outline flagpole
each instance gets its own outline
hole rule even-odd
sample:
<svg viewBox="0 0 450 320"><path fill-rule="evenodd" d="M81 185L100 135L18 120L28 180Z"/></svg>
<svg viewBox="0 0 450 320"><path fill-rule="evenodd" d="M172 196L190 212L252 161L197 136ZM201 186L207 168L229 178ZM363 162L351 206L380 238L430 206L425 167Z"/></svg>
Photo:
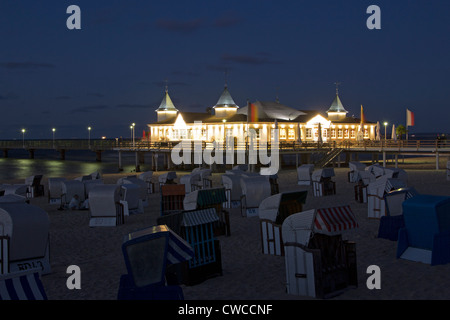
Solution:
<svg viewBox="0 0 450 320"><path fill-rule="evenodd" d="M408 143L408 109L406 109L406 140Z"/></svg>

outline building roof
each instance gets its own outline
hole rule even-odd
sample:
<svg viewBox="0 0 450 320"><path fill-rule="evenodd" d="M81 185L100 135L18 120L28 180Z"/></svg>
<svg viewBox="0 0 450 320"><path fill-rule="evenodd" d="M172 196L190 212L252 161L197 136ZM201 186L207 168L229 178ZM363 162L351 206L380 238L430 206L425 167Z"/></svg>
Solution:
<svg viewBox="0 0 450 320"><path fill-rule="evenodd" d="M193 123L197 121L201 121L203 123L223 123L224 118L219 118L209 113L203 112L179 112L183 118L186 123ZM230 123L235 122L246 122L247 119L246 115L236 114L226 119L226 122ZM163 120L155 123L161 125L169 125L175 123L177 116L172 118Z"/></svg>
<svg viewBox="0 0 450 320"><path fill-rule="evenodd" d="M178 111L178 110L174 105L168 93L168 90L166 89L164 97L160 105L156 111Z"/></svg>
<svg viewBox="0 0 450 320"><path fill-rule="evenodd" d="M258 117L261 121L262 119L271 120L280 120L291 121L302 115L306 114L303 112L284 105L278 102L267 101L263 102L259 101L252 103L257 106L258 112ZM241 114L247 115L248 111L248 106L240 108L236 113Z"/></svg>
<svg viewBox="0 0 450 320"><path fill-rule="evenodd" d="M227 107L234 107L239 108L234 101L228 89L227 85L225 85L224 89L218 101L214 107L212 108Z"/></svg>
<svg viewBox="0 0 450 320"><path fill-rule="evenodd" d="M330 112L343 112L348 113L348 111L346 111L340 99L338 94L336 94L336 97L332 103L327 113Z"/></svg>

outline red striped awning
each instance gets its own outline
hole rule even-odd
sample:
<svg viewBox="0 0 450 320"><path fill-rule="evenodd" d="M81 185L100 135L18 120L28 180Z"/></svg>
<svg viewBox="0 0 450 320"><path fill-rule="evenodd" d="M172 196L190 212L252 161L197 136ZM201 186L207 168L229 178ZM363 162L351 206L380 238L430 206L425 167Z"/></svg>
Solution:
<svg viewBox="0 0 450 320"><path fill-rule="evenodd" d="M333 233L351 229L358 227L358 224L350 206L341 206L337 207L317 209L314 225L316 232L320 232Z"/></svg>

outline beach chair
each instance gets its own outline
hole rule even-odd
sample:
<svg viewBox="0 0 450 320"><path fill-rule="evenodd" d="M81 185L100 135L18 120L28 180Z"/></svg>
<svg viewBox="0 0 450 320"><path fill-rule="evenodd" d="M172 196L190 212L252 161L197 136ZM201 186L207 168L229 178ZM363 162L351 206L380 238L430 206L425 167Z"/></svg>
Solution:
<svg viewBox="0 0 450 320"><path fill-rule="evenodd" d="M138 175L138 179L140 179L146 183L147 185L147 194L151 194L155 192L155 185L153 181L153 171L147 171Z"/></svg>
<svg viewBox="0 0 450 320"><path fill-rule="evenodd" d="M90 174L92 180L102 179L102 178L101 174L97 171L94 172Z"/></svg>
<svg viewBox="0 0 450 320"><path fill-rule="evenodd" d="M365 170L371 173L377 178L383 175L384 175L384 167L381 166L381 165L377 163L366 167Z"/></svg>
<svg viewBox="0 0 450 320"><path fill-rule="evenodd" d="M236 165L232 167L232 170L241 171L245 172L248 171L248 165L246 164L238 164L240 165Z"/></svg>
<svg viewBox="0 0 450 320"><path fill-rule="evenodd" d="M120 281L118 295L118 300L180 300L184 299L182 288L178 285L167 285L165 276L167 265L178 264L191 259L194 255L192 248L187 242L165 225L157 225L130 233L126 236L122 245L122 250L127 270L127 274L121 276Z"/></svg>
<svg viewBox="0 0 450 320"><path fill-rule="evenodd" d="M6 194L8 195L4 195L0 196L0 203L30 203L30 200L26 197L20 195L14 194Z"/></svg>
<svg viewBox="0 0 450 320"><path fill-rule="evenodd" d="M1 184L1 189L5 192L2 194L7 195L17 195L22 196L28 198L29 194L28 189L29 186L26 184L3 184L2 186Z"/></svg>
<svg viewBox="0 0 450 320"><path fill-rule="evenodd" d="M447 162L446 171L447 177L447 181L450 181L450 161Z"/></svg>
<svg viewBox="0 0 450 320"><path fill-rule="evenodd" d="M23 271L4 275L0 275L0 300L48 300L46 292L41 280L39 271L35 270L26 270L28 271Z"/></svg>
<svg viewBox="0 0 450 320"><path fill-rule="evenodd" d="M349 164L348 181L354 183L358 182L358 173L361 171L365 171L366 165L358 161L350 161Z"/></svg>
<svg viewBox="0 0 450 320"><path fill-rule="evenodd" d="M144 208L143 203L141 197L141 187L135 184L125 183L120 186L121 195L120 200L123 206L124 210L124 215L127 216L138 213L144 213Z"/></svg>
<svg viewBox="0 0 450 320"><path fill-rule="evenodd" d="M407 187L403 180L397 179L388 178L388 175L383 175L378 178L373 182L368 184L367 189L368 218L380 219L381 217L386 215L386 211L385 204L384 195L390 191Z"/></svg>
<svg viewBox="0 0 450 320"><path fill-rule="evenodd" d="M49 204L56 204L61 205L61 198L63 193L62 190L62 182L68 180L65 178L49 178L48 181L48 198Z"/></svg>
<svg viewBox="0 0 450 320"><path fill-rule="evenodd" d="M102 185L99 185L92 189L89 194L89 227L116 226L124 223L124 209L123 204L120 203L120 185L115 185L106 184Z"/></svg>
<svg viewBox="0 0 450 320"><path fill-rule="evenodd" d="M49 237L50 221L47 212L41 208L32 204L22 203L0 203L0 236L1 248L0 253L1 264L0 273L13 273L33 269L38 269L43 274L47 274L51 272L49 256Z"/></svg>
<svg viewBox="0 0 450 320"><path fill-rule="evenodd" d="M182 184L166 184L161 187L161 198L160 202L161 208L161 215L164 215L176 212L180 212L184 210L184 206L183 202L186 194L185 186Z"/></svg>
<svg viewBox="0 0 450 320"><path fill-rule="evenodd" d="M76 195L78 195L78 198L81 204L82 203L86 200L85 189L85 187L83 181L79 180L66 180L61 182L62 188L61 203L61 207L64 208L68 207L69 204L72 199Z"/></svg>
<svg viewBox="0 0 450 320"><path fill-rule="evenodd" d="M297 181L298 185L308 185L308 186L312 184L311 176L313 171L314 171L314 164L303 164L297 168Z"/></svg>
<svg viewBox="0 0 450 320"><path fill-rule="evenodd" d="M222 185L225 189L227 200L227 207L231 209L232 208L240 208L241 204L241 198L242 192L241 185L240 181L241 177L240 175L230 174L223 174L221 177L221 181Z"/></svg>
<svg viewBox="0 0 450 320"><path fill-rule="evenodd" d="M158 177L159 187L160 191L163 185L170 184L176 184L175 180L177 177L177 176L176 172L172 171L170 171L162 174Z"/></svg>
<svg viewBox="0 0 450 320"><path fill-rule="evenodd" d="M332 179L335 175L333 168L323 168L321 169L314 170L311 176L313 191L313 195L317 197L332 195L336 195L336 187L335 183Z"/></svg>
<svg viewBox="0 0 450 320"><path fill-rule="evenodd" d="M367 203L367 187L369 183L376 181L376 179L374 175L368 171L364 170L365 171L357 171L356 174L357 178L356 179L356 184L354 187L355 200L360 203Z"/></svg>
<svg viewBox="0 0 450 320"><path fill-rule="evenodd" d="M260 204L266 198L271 196L271 186L269 181L266 177L257 175L259 176L242 176L240 180L241 187L242 193L240 203L241 201L241 215L244 217L253 217L258 216L258 212Z"/></svg>
<svg viewBox="0 0 450 320"><path fill-rule="evenodd" d="M384 194L384 198L386 211L386 215L381 217L380 220L378 235L378 238L382 238L394 241L398 241L398 233L399 229L404 227L403 211L402 206L404 201L417 195L417 191L413 188L401 188Z"/></svg>
<svg viewBox="0 0 450 320"><path fill-rule="evenodd" d="M403 208L404 228L401 228L398 233L397 252L397 258L420 262L432 265L446 264L450 262L450 252L448 248L450 247L450 197L446 196L428 195L424 195L420 194L406 200L402 204Z"/></svg>
<svg viewBox="0 0 450 320"><path fill-rule="evenodd" d="M284 247L281 235L281 228L282 224L287 217L291 215L302 211L303 205L306 201L307 191L303 191L299 192L280 193L269 197L262 201L259 207L260 230L262 245L262 253L267 254L283 256L284 254Z"/></svg>
<svg viewBox="0 0 450 320"><path fill-rule="evenodd" d="M28 198L32 198L37 197L44 196L44 187L41 183L41 182L43 175L32 175L34 176L27 177L25 180L25 184L28 185Z"/></svg>
<svg viewBox="0 0 450 320"><path fill-rule="evenodd" d="M103 179L90 179L92 180L87 180L83 181L84 189L85 199L88 199L89 198L89 194L92 189L99 185L103 185L104 183Z"/></svg>
<svg viewBox="0 0 450 320"><path fill-rule="evenodd" d="M227 201L225 190L225 188L214 188L197 190L185 195L183 202L183 206L185 211L199 210L201 209L214 208L219 218L218 221L214 223L214 234L217 236L221 235L225 235L230 236L230 226L229 211L223 206Z"/></svg>
<svg viewBox="0 0 450 320"><path fill-rule="evenodd" d="M200 173L190 173L192 174L185 175L181 177L180 178L180 184L184 185L186 194L196 190L200 188L202 182L201 178Z"/></svg>
<svg viewBox="0 0 450 320"><path fill-rule="evenodd" d="M357 270L356 247L354 242L342 240L342 233L348 230L357 228L358 224L349 206L340 206L331 208L313 209L294 214L286 218L282 225L282 236L284 243L286 276L287 284L286 288L288 294L308 296L318 298L328 298L338 295L348 288L357 286Z"/></svg>
<svg viewBox="0 0 450 320"><path fill-rule="evenodd" d="M126 184L133 184L137 186L138 188L138 195L143 207L147 207L149 205L148 194L148 183L143 180L135 176L128 176L130 177L126 177L118 179L117 184L123 185Z"/></svg>

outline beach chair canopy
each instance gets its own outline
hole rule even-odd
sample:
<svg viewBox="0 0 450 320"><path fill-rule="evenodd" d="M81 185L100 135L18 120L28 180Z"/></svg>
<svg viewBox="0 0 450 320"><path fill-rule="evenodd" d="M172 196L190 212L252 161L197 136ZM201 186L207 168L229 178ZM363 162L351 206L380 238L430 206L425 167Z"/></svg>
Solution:
<svg viewBox="0 0 450 320"><path fill-rule="evenodd" d="M317 182L323 181L321 180L324 178L330 178L335 176L335 173L333 168L324 168L320 169L314 170L311 176L311 180Z"/></svg>
<svg viewBox="0 0 450 320"><path fill-rule="evenodd" d="M231 194L231 201L239 201L242 194L241 184L240 181L241 177L239 175L229 174L223 174L221 177L223 187L227 190L230 190Z"/></svg>
<svg viewBox="0 0 450 320"><path fill-rule="evenodd" d="M384 196L386 207L386 214L389 216L397 216L403 214L403 209L402 205L404 201L418 195L418 192L412 187L408 187L406 188L402 188L391 191L385 194Z"/></svg>
<svg viewBox="0 0 450 320"><path fill-rule="evenodd" d="M374 174L366 170L364 171L358 171L357 174L356 181L357 183L361 182L363 185L367 185L372 182L376 181L376 178Z"/></svg>
<svg viewBox="0 0 450 320"><path fill-rule="evenodd" d="M317 233L329 235L335 235L340 234L347 230L358 228L358 224L356 218L351 210L350 206L339 206L330 208L312 209L291 215L284 220L282 227L282 235L284 243L291 242L299 243L307 246L313 233Z"/></svg>
<svg viewBox="0 0 450 320"><path fill-rule="evenodd" d="M10 261L19 261L34 258L40 258L45 256L48 243L50 221L47 212L41 208L32 204L20 203L0 203L0 236L10 236L10 242L9 255Z"/></svg>
<svg viewBox="0 0 450 320"><path fill-rule="evenodd" d="M180 178L180 184L186 185L185 186L186 193L193 191L192 189L192 185L198 186L201 181L201 178L200 173L190 173L192 174L185 175L181 177Z"/></svg>
<svg viewBox="0 0 450 320"><path fill-rule="evenodd" d="M177 178L177 176L176 172L172 171L170 171L162 174L158 177L158 181L161 183L167 183L168 181L172 181Z"/></svg>
<svg viewBox="0 0 450 320"><path fill-rule="evenodd" d="M214 205L220 205L228 200L226 198L225 188L223 187L221 188L216 188L204 189L196 190L186 195L183 201L184 210L194 210L198 208L202 208Z"/></svg>
<svg viewBox="0 0 450 320"><path fill-rule="evenodd" d="M371 173L375 175L375 177L378 177L384 175L384 167L383 167L377 163L366 167L365 170L366 170Z"/></svg>
<svg viewBox="0 0 450 320"><path fill-rule="evenodd" d="M102 217L107 216L116 217L116 205L120 200L120 185L115 185L105 184L103 185L99 185L94 188L90 191L89 198L89 209L92 217Z"/></svg>
<svg viewBox="0 0 450 320"><path fill-rule="evenodd" d="M29 186L25 184L2 184L0 188L2 190L4 190L4 195L18 195L26 197L27 195L28 188Z"/></svg>
<svg viewBox="0 0 450 320"><path fill-rule="evenodd" d="M165 280L165 266L168 264L175 264L189 260L194 256L193 248L187 242L165 225L157 225L130 233L125 237L122 248L126 266L129 274L133 280L135 287L144 287L149 285L158 284L164 285Z"/></svg>
<svg viewBox="0 0 450 320"><path fill-rule="evenodd" d="M213 223L220 220L216 212L215 208L206 208L208 209L204 209L192 211L187 211L183 212L182 217L181 225L185 227L193 227L206 224Z"/></svg>
<svg viewBox="0 0 450 320"><path fill-rule="evenodd" d="M103 179L92 179L94 180L89 180L83 181L85 191L85 195L87 199L89 196L90 191L95 187L99 185L103 185L104 183Z"/></svg>
<svg viewBox="0 0 450 320"><path fill-rule="evenodd" d="M269 220L281 225L287 217L289 215L300 212L287 212L281 208L280 208L282 203L288 204L293 201L301 207L306 201L307 191L302 191L300 192L294 192L282 193L276 194L265 199L261 203L258 210L259 218Z"/></svg>
<svg viewBox="0 0 450 320"><path fill-rule="evenodd" d="M388 178L388 176L387 175L383 175L378 178L373 182L369 183L367 187L368 194L375 195L379 197L380 198L382 198L384 194L396 189L405 188L406 186L405 182L403 180L392 178Z"/></svg>

